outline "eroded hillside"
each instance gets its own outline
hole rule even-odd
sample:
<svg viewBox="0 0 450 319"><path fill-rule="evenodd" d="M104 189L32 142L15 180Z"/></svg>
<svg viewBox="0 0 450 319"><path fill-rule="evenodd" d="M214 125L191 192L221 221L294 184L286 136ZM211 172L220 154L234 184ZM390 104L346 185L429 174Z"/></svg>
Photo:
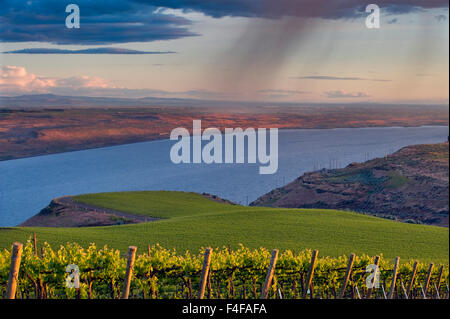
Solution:
<svg viewBox="0 0 450 319"><path fill-rule="evenodd" d="M329 170L323 170L305 174L286 186L274 190L256 200L252 205L259 206L264 206L298 208L317 208L346 209L399 220L399 221L447 226L449 222L449 146L447 142L441 144L408 146L389 156L372 160L364 163L353 163L343 169Z"/></svg>

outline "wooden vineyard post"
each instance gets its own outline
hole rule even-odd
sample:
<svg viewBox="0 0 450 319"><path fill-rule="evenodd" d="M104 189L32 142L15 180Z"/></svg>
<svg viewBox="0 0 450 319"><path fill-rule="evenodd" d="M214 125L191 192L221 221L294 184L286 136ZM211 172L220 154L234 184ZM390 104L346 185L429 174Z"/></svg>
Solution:
<svg viewBox="0 0 450 319"><path fill-rule="evenodd" d="M272 252L271 260L264 284L262 288L261 295L261 299L266 299L268 295L269 289L272 282L276 264L278 259L278 255L279 251L275 248Z"/></svg>
<svg viewBox="0 0 450 319"><path fill-rule="evenodd" d="M10 269L8 282L6 295L6 299L15 299L18 278L20 265L23 246L23 244L18 242L14 242L13 245L12 253L11 258L11 265Z"/></svg>
<svg viewBox="0 0 450 319"><path fill-rule="evenodd" d="M438 276L436 286L437 291L441 290L440 289L443 273L444 266L442 265L441 265Z"/></svg>
<svg viewBox="0 0 450 319"><path fill-rule="evenodd" d="M137 248L134 246L129 246L128 254L126 271L125 276L123 289L121 297L121 299L128 299L131 281L134 264L135 260L135 256Z"/></svg>
<svg viewBox="0 0 450 319"><path fill-rule="evenodd" d="M436 295L437 299L441 299L439 290L435 282L434 286L436 290Z"/></svg>
<svg viewBox="0 0 450 319"><path fill-rule="evenodd" d="M352 253L349 258L347 268L344 279L343 285L341 288L340 294L339 295L339 299L342 299L344 296L347 285L350 278L355 257L355 255L356 254Z"/></svg>
<svg viewBox="0 0 450 319"><path fill-rule="evenodd" d="M307 294L312 282L313 276L318 254L318 250L314 250L312 254L309 271L308 274L304 289L302 294L302 298L306 298Z"/></svg>
<svg viewBox="0 0 450 319"><path fill-rule="evenodd" d="M38 257L37 242L37 238L36 233L33 233L33 241L34 253L36 257Z"/></svg>
<svg viewBox="0 0 450 319"><path fill-rule="evenodd" d="M372 284L372 287L375 285L375 279L376 281L378 277L379 279L379 269L378 269L380 262L380 256L376 256L374 260L374 264L376 267ZM366 298L370 298L372 293L373 288L369 288L368 289L367 293Z"/></svg>
<svg viewBox="0 0 450 319"><path fill-rule="evenodd" d="M403 279L401 282L403 293L404 291L405 299L409 299L408 296L408 295L405 288L403 281Z"/></svg>
<svg viewBox="0 0 450 319"><path fill-rule="evenodd" d="M383 294L384 299L387 299L386 293L384 287L383 283L381 286Z"/></svg>
<svg viewBox="0 0 450 319"><path fill-rule="evenodd" d="M426 296L429 289L430 282L432 273L432 270L434 265L432 262L429 267L429 269L426 280L425 285L424 293L425 295Z"/></svg>
<svg viewBox="0 0 450 319"><path fill-rule="evenodd" d="M149 243L148 245L148 255L150 258L151 251L151 247Z"/></svg>
<svg viewBox="0 0 450 319"><path fill-rule="evenodd" d="M393 299L395 291L397 275L398 275L398 271L399 265L400 257L396 257L395 262L393 273L393 276L391 285L390 290L388 295L388 299Z"/></svg>
<svg viewBox="0 0 450 319"><path fill-rule="evenodd" d="M409 298L413 285L414 287L414 282L417 270L418 262L419 261L415 261L411 275L411 276L407 289L406 293L408 297L409 300L411 298Z"/></svg>
<svg viewBox="0 0 450 319"><path fill-rule="evenodd" d="M204 256L204 260L203 267L201 275L200 288L198 294L198 299L203 299L206 285L210 268L210 264L211 258L212 248L206 248Z"/></svg>

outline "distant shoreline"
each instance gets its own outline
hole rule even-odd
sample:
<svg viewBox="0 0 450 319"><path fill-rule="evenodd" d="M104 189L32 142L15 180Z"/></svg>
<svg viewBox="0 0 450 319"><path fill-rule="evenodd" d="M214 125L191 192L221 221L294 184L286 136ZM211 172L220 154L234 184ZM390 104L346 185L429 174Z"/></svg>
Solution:
<svg viewBox="0 0 450 319"><path fill-rule="evenodd" d="M281 130L288 129L325 129L348 128L445 126L449 125L449 110L438 107L428 107L425 111L421 108L401 106L384 106L378 105L374 107L343 107L320 106L296 108L264 107L259 108L239 107L231 108L195 107L125 108L111 108L107 109L89 108L18 110L0 110L0 160L8 160L74 151L129 144L149 141L167 139L174 128L183 127L192 132L193 120L202 120L202 128L217 128L223 132L225 128L277 128Z"/></svg>
<svg viewBox="0 0 450 319"><path fill-rule="evenodd" d="M52 155L82 151L105 148L119 146L129 145L148 142L160 141L169 140L169 134L163 134L158 137L145 139L137 139L134 141L122 143L109 143L107 142L101 145L92 147L69 148L68 150L57 151L27 156L16 156L12 155L12 158L0 158L0 162L12 161L21 159L38 157L43 156ZM349 126L339 127L310 127L306 128L298 127L293 127L279 128L279 130L287 131L292 130L322 130L345 129L363 129L386 128L408 128L431 127L449 127L449 125L419 125L417 126L413 125L409 126L405 125L403 126L367 126L353 127Z"/></svg>

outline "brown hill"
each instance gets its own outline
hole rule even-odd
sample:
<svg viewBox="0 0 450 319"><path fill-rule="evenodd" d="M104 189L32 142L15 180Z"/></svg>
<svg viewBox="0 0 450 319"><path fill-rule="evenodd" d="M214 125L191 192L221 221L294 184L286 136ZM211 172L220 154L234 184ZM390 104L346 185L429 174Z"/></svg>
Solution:
<svg viewBox="0 0 450 319"><path fill-rule="evenodd" d="M82 227L105 226L117 225L134 223L149 222L160 219L141 215L135 215L127 213L76 202L73 201L71 196L66 196L53 199L49 205L43 209L37 214L18 226L23 227Z"/></svg>
<svg viewBox="0 0 450 319"><path fill-rule="evenodd" d="M330 170L323 170L305 174L286 186L276 189L261 197L250 205L263 206L297 208L316 208L345 209L398 220L408 222L448 226L449 220L449 149L448 143L441 144L408 146L385 158L379 158L363 163L354 163L342 169Z"/></svg>

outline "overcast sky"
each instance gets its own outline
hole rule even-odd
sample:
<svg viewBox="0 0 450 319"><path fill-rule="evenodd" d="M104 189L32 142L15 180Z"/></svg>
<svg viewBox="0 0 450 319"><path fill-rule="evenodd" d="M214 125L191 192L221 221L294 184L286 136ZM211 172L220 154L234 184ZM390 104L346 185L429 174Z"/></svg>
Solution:
<svg viewBox="0 0 450 319"><path fill-rule="evenodd" d="M376 2L381 8L381 29L368 29L365 24L365 2L353 0L336 1L314 0L160 0L77 1L45 0L15 1L5 0L0 10L0 95L47 93L75 95L137 97L149 96L231 100L296 101L303 102L354 102L449 103L449 35L448 2L437 0L383 0ZM67 29L65 6L74 2L80 6L81 24L80 29Z"/></svg>

